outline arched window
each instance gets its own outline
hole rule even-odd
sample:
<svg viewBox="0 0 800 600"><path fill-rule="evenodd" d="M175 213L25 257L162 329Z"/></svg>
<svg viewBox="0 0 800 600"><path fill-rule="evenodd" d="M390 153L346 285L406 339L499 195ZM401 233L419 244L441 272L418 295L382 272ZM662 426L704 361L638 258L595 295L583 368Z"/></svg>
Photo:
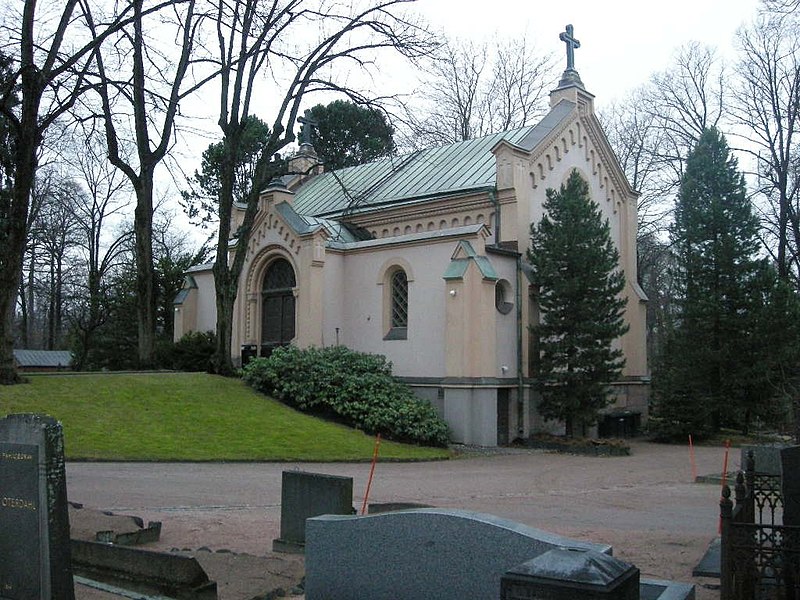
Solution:
<svg viewBox="0 0 800 600"><path fill-rule="evenodd" d="M408 282L406 273L402 269L398 269L392 274L391 281L391 324L393 328L400 327L407 328L408 324Z"/></svg>
<svg viewBox="0 0 800 600"><path fill-rule="evenodd" d="M385 339L407 339L409 299L408 288L408 280L406 272L402 268L398 268L391 272L389 279L389 323L390 327Z"/></svg>
<svg viewBox="0 0 800 600"><path fill-rule="evenodd" d="M275 347L287 344L295 337L295 304L294 289L296 282L294 271L291 265L286 259L278 258L269 265L264 276L262 291L262 309L261 356L268 356Z"/></svg>

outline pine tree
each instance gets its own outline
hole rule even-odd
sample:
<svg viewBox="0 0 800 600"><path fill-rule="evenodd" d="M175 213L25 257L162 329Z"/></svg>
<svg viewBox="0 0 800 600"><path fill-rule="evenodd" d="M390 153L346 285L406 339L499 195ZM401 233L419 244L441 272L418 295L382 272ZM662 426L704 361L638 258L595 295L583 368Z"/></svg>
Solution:
<svg viewBox="0 0 800 600"><path fill-rule="evenodd" d="M588 183L574 170L559 191L548 189L544 206L545 214L538 226L531 224L531 246L527 255L533 271L533 285L537 289L542 322L533 327L534 337L538 338L537 381L542 398L539 411L545 419L564 420L567 436L571 437L577 424L585 433L585 427L595 422L599 411L610 403L608 385L621 373L624 363L623 351L613 347L613 342L627 331L623 318L625 299L620 296L625 284L624 274L618 269L619 255L611 239L608 221L603 219L598 205L590 199Z"/></svg>
<svg viewBox="0 0 800 600"><path fill-rule="evenodd" d="M696 147L688 157L676 207L671 239L676 256L679 317L657 372L655 385L657 422L665 435L676 436L691 433L699 435L718 430L723 424L735 425L747 416L754 403L752 358L758 350L754 330L763 299L763 290L759 290L758 221L746 196L744 180L722 134L712 127L702 134Z"/></svg>
<svg viewBox="0 0 800 600"><path fill-rule="evenodd" d="M336 100L326 105L317 105L311 108L311 114L316 123L312 133L314 149L323 161L327 171L363 164L393 154L395 150L394 129L388 122L384 114L372 108L361 106L345 100Z"/></svg>

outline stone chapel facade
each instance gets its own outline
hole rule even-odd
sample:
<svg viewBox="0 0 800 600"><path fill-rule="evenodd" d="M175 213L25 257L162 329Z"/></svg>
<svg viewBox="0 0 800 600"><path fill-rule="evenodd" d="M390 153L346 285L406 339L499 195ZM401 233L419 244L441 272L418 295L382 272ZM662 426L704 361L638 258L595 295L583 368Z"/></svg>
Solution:
<svg viewBox="0 0 800 600"><path fill-rule="evenodd" d="M276 346L289 343L302 347L342 344L359 351L383 354L393 363L394 373L435 406L449 424L453 441L496 446L540 430L558 430L537 415L529 325L541 318L527 275L526 255L530 223L540 221L546 189L559 187L574 168L589 182L590 194L607 217L627 281L625 290L627 333L617 341L627 360L622 378L613 384L615 399L606 422L646 418L649 387L645 337L645 296L637 282L636 245L637 193L631 188L593 111L593 99L570 64L559 85L551 94L549 113L536 125L327 173L315 165L316 157L309 143L301 144L293 171L315 173L310 177L286 176L263 191L236 302L232 345L235 361L269 353ZM175 339L190 331L215 330L216 314L211 264L189 270L184 288L175 303Z"/></svg>

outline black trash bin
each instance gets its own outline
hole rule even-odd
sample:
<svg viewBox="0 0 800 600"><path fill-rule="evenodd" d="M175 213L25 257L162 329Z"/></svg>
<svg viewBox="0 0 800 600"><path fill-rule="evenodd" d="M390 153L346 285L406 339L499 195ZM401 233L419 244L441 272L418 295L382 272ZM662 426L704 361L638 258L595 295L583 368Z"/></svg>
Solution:
<svg viewBox="0 0 800 600"><path fill-rule="evenodd" d="M253 358L257 357L258 353L258 349L257 345L251 344L246 344L241 346L241 364L242 368L246 366Z"/></svg>

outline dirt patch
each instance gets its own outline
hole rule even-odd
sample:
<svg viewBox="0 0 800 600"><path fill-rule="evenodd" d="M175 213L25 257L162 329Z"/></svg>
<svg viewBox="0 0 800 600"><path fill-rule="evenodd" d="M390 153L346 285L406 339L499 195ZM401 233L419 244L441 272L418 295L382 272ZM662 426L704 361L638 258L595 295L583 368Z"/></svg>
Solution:
<svg viewBox="0 0 800 600"><path fill-rule="evenodd" d="M302 597L301 581L304 575L304 562L302 556L278 554L272 553L266 556L257 556L245 553L233 552L224 548L213 550L207 546L165 548L163 541L140 545L136 547L148 550L178 552L183 555L195 557L210 579L217 582L219 600L251 600L278 597ZM90 508L70 506L71 538L94 541L98 531L113 531L117 533L130 533L142 527L142 520L134 515L119 515ZM76 600L100 600L120 597L114 594L80 583L76 583ZM170 530L170 539L192 537L181 534L168 522L163 524L164 530Z"/></svg>

